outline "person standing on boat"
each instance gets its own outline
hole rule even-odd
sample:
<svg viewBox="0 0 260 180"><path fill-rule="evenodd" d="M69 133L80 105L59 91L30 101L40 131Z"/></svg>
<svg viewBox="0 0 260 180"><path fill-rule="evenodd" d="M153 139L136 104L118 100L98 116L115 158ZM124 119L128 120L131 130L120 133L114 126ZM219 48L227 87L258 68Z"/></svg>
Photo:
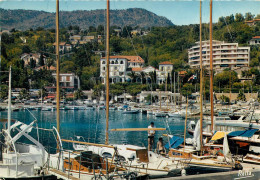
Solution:
<svg viewBox="0 0 260 180"><path fill-rule="evenodd" d="M164 138L160 137L158 142L157 143L156 152L157 150L158 154L164 155L166 151L165 147L164 146L163 139Z"/></svg>
<svg viewBox="0 0 260 180"><path fill-rule="evenodd" d="M148 150L151 151L153 147L154 143L154 140L155 130L149 130L148 133ZM147 127L149 128L157 128L154 126L154 122L151 122L150 126Z"/></svg>

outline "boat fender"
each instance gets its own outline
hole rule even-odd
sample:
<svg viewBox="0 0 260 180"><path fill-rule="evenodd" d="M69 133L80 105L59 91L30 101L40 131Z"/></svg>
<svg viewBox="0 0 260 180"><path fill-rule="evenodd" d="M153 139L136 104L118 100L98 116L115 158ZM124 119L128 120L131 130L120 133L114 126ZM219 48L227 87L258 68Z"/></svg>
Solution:
<svg viewBox="0 0 260 180"><path fill-rule="evenodd" d="M239 163L235 163L235 165L234 169L237 170L243 170L243 166Z"/></svg>
<svg viewBox="0 0 260 180"><path fill-rule="evenodd" d="M186 170L184 169L182 169L181 174L182 176L186 176Z"/></svg>

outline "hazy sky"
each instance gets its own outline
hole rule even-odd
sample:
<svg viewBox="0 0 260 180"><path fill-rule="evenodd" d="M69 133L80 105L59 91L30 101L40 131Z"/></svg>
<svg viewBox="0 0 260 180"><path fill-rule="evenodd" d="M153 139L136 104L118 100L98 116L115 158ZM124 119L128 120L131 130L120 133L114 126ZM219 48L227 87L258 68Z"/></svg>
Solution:
<svg viewBox="0 0 260 180"><path fill-rule="evenodd" d="M195 24L199 23L199 1L197 0L134 0L111 0L110 7L112 9L142 8L153 12L158 15L167 17L169 19L176 25ZM260 0L244 0L240 1L236 0L213 0L213 21L216 22L220 16L226 16L232 14L240 13L245 14L246 12L250 12L253 14L260 14ZM7 9L20 9L41 10L50 12L54 12L56 3L55 0L0 0L0 7ZM60 10L70 11L75 10L85 10L106 9L106 0L60 0ZM202 11L203 22L209 22L209 0L203 0L203 6Z"/></svg>

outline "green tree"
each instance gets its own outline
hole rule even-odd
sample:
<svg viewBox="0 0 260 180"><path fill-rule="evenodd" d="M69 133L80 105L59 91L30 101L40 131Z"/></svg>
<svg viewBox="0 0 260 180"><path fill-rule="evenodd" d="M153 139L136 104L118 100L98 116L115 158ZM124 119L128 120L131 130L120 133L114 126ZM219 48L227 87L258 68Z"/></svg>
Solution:
<svg viewBox="0 0 260 180"><path fill-rule="evenodd" d="M244 95L243 91L239 91L239 93L237 97L237 100L245 101L246 100L245 93Z"/></svg>
<svg viewBox="0 0 260 180"><path fill-rule="evenodd" d="M44 66L44 60L43 53L40 54L39 64L40 66Z"/></svg>
<svg viewBox="0 0 260 180"><path fill-rule="evenodd" d="M246 21L253 20L254 16L254 15L249 12L248 11L245 15L245 19Z"/></svg>
<svg viewBox="0 0 260 180"><path fill-rule="evenodd" d="M29 98L29 94L27 90L23 88L20 92L19 95L19 99L28 99Z"/></svg>
<svg viewBox="0 0 260 180"><path fill-rule="evenodd" d="M187 97L191 95L194 89L194 86L190 83L186 83L186 85L185 83L181 89L181 92L183 96Z"/></svg>
<svg viewBox="0 0 260 180"><path fill-rule="evenodd" d="M130 72L132 73L128 73L128 75L131 79L131 82L136 82L137 76L135 72L133 71Z"/></svg>
<svg viewBox="0 0 260 180"><path fill-rule="evenodd" d="M30 53L31 51L30 47L28 45L24 45L22 48L22 53Z"/></svg>
<svg viewBox="0 0 260 180"><path fill-rule="evenodd" d="M0 99L6 99L8 96L8 86L6 85L1 85L0 88Z"/></svg>
<svg viewBox="0 0 260 180"><path fill-rule="evenodd" d="M231 102L230 101L229 97L228 97L224 95L221 95L223 96L219 96L221 97L219 98L222 102L227 103Z"/></svg>
<svg viewBox="0 0 260 180"><path fill-rule="evenodd" d="M84 96L82 89L79 89L75 91L74 94L74 98L77 99L83 99L83 94Z"/></svg>
<svg viewBox="0 0 260 180"><path fill-rule="evenodd" d="M235 21L238 22L244 22L244 16L240 13L236 13L235 17Z"/></svg>

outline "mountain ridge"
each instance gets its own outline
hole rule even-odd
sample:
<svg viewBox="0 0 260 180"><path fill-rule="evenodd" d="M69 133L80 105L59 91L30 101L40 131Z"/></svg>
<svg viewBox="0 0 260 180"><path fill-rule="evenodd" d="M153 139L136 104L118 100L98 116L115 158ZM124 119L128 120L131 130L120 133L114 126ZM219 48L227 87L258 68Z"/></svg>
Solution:
<svg viewBox="0 0 260 180"><path fill-rule="evenodd" d="M22 10L24 9L11 10L0 8L1 19L0 20L0 25L2 30L9 30L13 28L21 30L26 30L32 28L34 29L38 27L49 28L55 28L55 12L50 12L34 10ZM149 27L156 26L160 27L171 26L175 25L169 20L165 17L156 15L156 14L147 10L140 8L128 8L130 9L114 10L110 10L110 25L113 26L120 26L118 27L129 26ZM96 10L82 10L64 11L60 11L60 26L63 27L78 25L81 28L85 29L91 26L97 27L99 25L105 25L105 9L98 9Z"/></svg>

